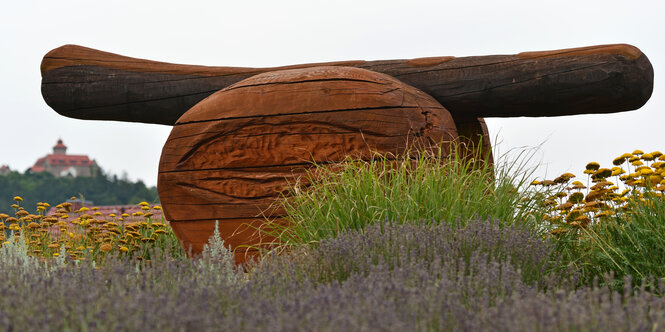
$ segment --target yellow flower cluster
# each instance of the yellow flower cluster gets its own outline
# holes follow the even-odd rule
[[[550,233],[555,235],[567,232],[571,227],[578,228],[585,228],[618,214],[630,215],[631,211],[629,202],[648,204],[644,197],[647,192],[656,197],[662,197],[665,190],[665,155],[658,151],[646,153],[640,150],[636,150],[631,153],[626,153],[613,160],[613,168],[602,168],[600,164],[596,162],[588,163],[584,172],[587,176],[587,186],[579,181],[569,182],[576,177],[570,173],[565,173],[553,180],[535,181],[531,184],[554,188],[554,194],[545,199],[543,203],[548,213],[547,219],[556,227]]]
[[[18,204],[14,204],[14,217],[0,212],[0,247],[13,239],[7,238],[6,233],[13,234],[15,241],[23,236],[28,247],[28,254],[47,258],[58,257],[63,248],[70,259],[75,260],[92,259],[96,261],[103,259],[104,255],[114,252],[139,259],[143,259],[142,253],[146,252],[149,247],[163,244],[166,240],[170,243],[177,243],[177,239],[168,223],[162,219],[159,223],[151,219],[154,210],[162,210],[159,205],[152,206],[145,202],[140,203],[142,212],[135,213],[131,216],[125,213],[119,216],[113,213],[104,216],[97,207],[84,207],[72,212],[72,204],[68,202],[57,205],[55,213],[46,216],[50,204],[39,202],[36,208],[36,214],[31,214]],[[23,200],[18,196],[13,199],[18,203]]]

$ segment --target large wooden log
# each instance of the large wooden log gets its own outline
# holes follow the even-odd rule
[[[324,66],[271,72],[253,76],[213,94],[187,111],[176,123],[163,149],[159,167],[158,190],[165,214],[184,246],[197,254],[213,232],[215,221],[219,221],[223,239],[234,248],[271,241],[255,230],[269,218],[274,220],[284,216],[284,211],[273,203],[288,187],[288,181],[293,181],[314,163],[338,162],[350,155],[366,159],[373,153],[401,153],[411,143],[430,143],[448,149],[446,143],[458,137],[456,126],[449,112],[429,95],[387,75],[357,68]],[[248,252],[240,249],[236,254],[236,260],[241,263]]]
[[[388,74],[431,95],[451,112],[454,118],[534,116],[553,116],[592,113],[607,113],[638,109],[649,99],[653,88],[653,69],[648,59],[638,48],[623,44],[617,44],[543,52],[529,52],[520,54],[464,57],[441,57],[404,60],[350,61],[271,68],[212,67],[172,64],[132,58],[73,45],[66,45],[47,53],[41,64],[43,97],[52,108],[63,115],[76,118],[154,123],[172,125],[185,112],[204,98],[219,90],[256,74],[279,70],[323,66],[351,66]]]

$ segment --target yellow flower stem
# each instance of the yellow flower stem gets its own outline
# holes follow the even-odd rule
[[[602,245],[597,245],[605,254],[612,261],[616,267],[621,268],[621,265],[617,263],[614,259],[605,249],[605,246],[611,250],[616,254],[620,256],[623,260],[625,262],[635,271],[639,274],[640,278],[645,278],[636,267],[623,255],[616,249],[607,243],[602,240],[591,228],[583,230],[588,233],[586,234],[593,233],[594,236],[590,236],[591,239],[597,243],[602,242]],[[626,274],[631,274],[626,271],[622,271]],[[600,241],[598,242],[595,241],[597,239]]]

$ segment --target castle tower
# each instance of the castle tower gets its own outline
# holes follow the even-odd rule
[[[58,155],[66,155],[67,146],[64,145],[62,139],[60,139],[56,142],[58,143],[53,147],[53,154]]]

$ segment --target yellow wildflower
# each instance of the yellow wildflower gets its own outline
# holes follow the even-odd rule
[[[618,176],[625,173],[625,170],[624,170],[620,168],[617,169],[613,170],[612,171],[611,177],[612,176]]]
[[[71,210],[71,208],[72,204],[68,202],[66,202],[61,204],[62,206],[66,211],[66,212],[70,212]]]
[[[596,171],[592,176],[593,178],[600,179],[606,178],[610,176],[611,176],[612,172],[610,169],[604,168],[600,168],[596,170]]]
[[[105,243],[100,246],[100,251],[104,252],[108,252],[112,250],[112,245],[108,243]]]
[[[20,196],[16,196],[12,199],[18,202],[23,201],[23,200]]]
[[[653,170],[647,167],[647,168],[642,169],[637,172],[640,176],[644,176],[648,175],[653,174]]]
[[[618,166],[619,165],[623,164],[626,160],[627,159],[622,157],[618,157],[613,160],[613,164]]]
[[[625,153],[623,154],[619,157],[623,158],[627,158],[626,159],[633,157],[634,156],[630,153]]]
[[[596,217],[608,217],[612,215],[614,213],[610,210],[607,210],[600,212],[596,214]]]
[[[595,162],[591,162],[586,165],[586,170],[594,170],[594,171],[599,169],[600,167],[599,163]]]

